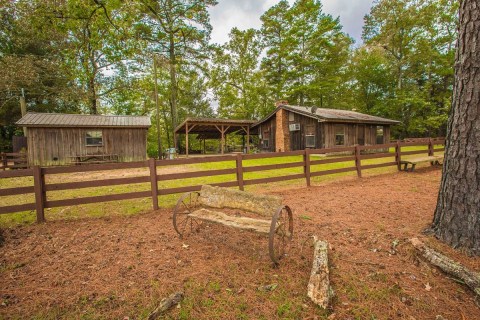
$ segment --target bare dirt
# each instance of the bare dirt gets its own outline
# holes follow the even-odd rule
[[[178,239],[172,226],[171,208],[127,217],[116,216],[101,218],[51,222],[41,225],[22,226],[2,230],[0,253],[0,318],[10,319],[37,318],[64,318],[144,319],[164,297],[181,290],[186,296],[181,305],[168,313],[167,318],[182,319],[367,319],[480,319],[480,308],[476,305],[473,293],[441,272],[418,259],[407,239],[417,236],[431,246],[475,270],[480,271],[480,258],[469,257],[421,233],[432,220],[441,172],[435,168],[425,168],[413,173],[402,172],[358,179],[347,179],[314,187],[276,191],[271,184],[265,192],[279,194],[293,210],[295,233],[290,253],[278,268],[272,268],[268,256],[267,239],[263,236],[211,225],[184,240]],[[336,295],[331,310],[322,311],[307,299],[306,292],[313,252],[311,238],[313,234],[330,242],[331,280]],[[260,291],[257,287],[278,284],[273,291]]]

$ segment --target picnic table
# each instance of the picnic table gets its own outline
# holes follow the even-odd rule
[[[413,172],[417,164],[422,163],[430,162],[431,165],[439,165],[443,160],[444,156],[442,155],[434,155],[430,156],[424,156],[411,158],[407,160],[404,160],[400,161],[400,165],[404,164],[403,171],[408,171]],[[409,165],[411,165],[410,170],[408,168]]]
[[[87,164],[96,164],[105,163],[118,162],[119,158],[117,154],[88,154],[86,155],[81,155],[69,156],[68,159],[69,157],[71,163],[76,165]]]

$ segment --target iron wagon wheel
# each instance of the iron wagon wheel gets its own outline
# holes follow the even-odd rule
[[[276,212],[273,216],[270,228],[269,239],[269,254],[271,259],[275,265],[278,265],[280,261],[287,252],[288,247],[289,243],[292,239],[293,233],[293,217],[291,209],[287,206],[280,206]]]
[[[199,200],[200,194],[199,192],[191,192],[185,194],[181,196],[176,205],[174,209],[173,216],[173,225],[175,230],[181,238],[190,234],[194,231],[198,231],[202,223],[202,222],[189,216],[189,214],[200,208],[200,204]]]

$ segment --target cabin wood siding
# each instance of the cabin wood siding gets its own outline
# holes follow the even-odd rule
[[[359,144],[361,144],[359,140],[363,127],[364,129],[364,145],[373,145],[377,144],[376,138],[377,130],[377,125],[365,124],[337,123],[324,123],[325,133],[325,148],[331,148],[336,147],[335,142],[335,125],[344,125],[345,141],[344,146],[353,146]],[[390,140],[390,129],[388,125],[383,125],[384,139],[384,143],[388,143]]]
[[[276,116],[273,116],[273,117],[259,126],[259,134],[261,134],[262,135],[262,139],[259,139],[259,142],[258,149],[263,152],[275,152],[276,144]],[[270,135],[269,144],[268,148],[263,146],[263,134],[266,130],[270,130]]]
[[[287,112],[294,115],[294,120],[292,121],[289,120],[289,125],[297,123],[300,124],[300,130],[296,131],[290,131],[290,150],[294,151],[297,150],[302,150],[306,148],[305,143],[305,138],[307,126],[312,126],[314,131],[315,139],[315,148],[322,148],[323,142],[323,137],[321,125],[317,119],[312,118],[308,117],[292,112]],[[289,130],[288,126],[286,130]]]
[[[30,127],[27,138],[28,144],[28,157],[29,165],[39,165],[46,166],[71,164],[69,156],[82,156],[90,154],[114,154],[118,155],[119,161],[125,162],[146,160],[146,147],[147,129],[142,128],[46,128]],[[86,135],[87,131],[102,131],[102,146],[86,146]]]

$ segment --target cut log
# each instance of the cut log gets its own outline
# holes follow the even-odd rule
[[[157,308],[151,313],[150,314],[147,319],[150,320],[155,320],[171,308],[179,303],[183,298],[183,292],[176,292],[168,297],[163,299],[162,300]]]
[[[270,195],[255,194],[247,192],[225,188],[209,186],[210,185],[203,185],[200,194],[200,201],[203,205],[215,208],[228,208],[244,210],[262,215],[271,218],[277,208],[282,205],[282,199],[276,196]]]
[[[316,236],[314,236],[314,254],[312,270],[307,290],[307,296],[315,303],[326,310],[329,306],[330,302],[333,295],[333,291],[330,286],[329,277],[328,252],[328,244],[326,241],[318,240]]]
[[[413,238],[409,240],[415,248],[415,249],[419,251],[424,258],[433,265],[439,268],[444,272],[460,280],[476,293],[476,295],[480,296],[480,274],[474,272],[457,262],[456,262],[442,254],[428,247],[424,244],[417,238]]]
[[[244,217],[236,217],[228,215],[222,212],[214,211],[202,208],[191,213],[188,216],[205,221],[221,224],[229,227],[257,232],[262,233],[268,234],[270,231],[271,222],[269,221],[250,218]]]

